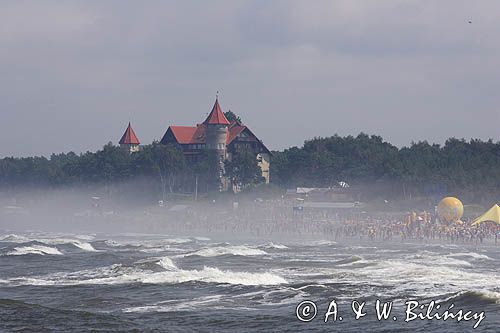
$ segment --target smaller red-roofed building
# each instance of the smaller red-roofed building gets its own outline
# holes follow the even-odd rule
[[[130,121],[124,133],[119,142],[120,146],[126,149],[131,153],[138,152],[140,148],[140,142],[131,125]]]

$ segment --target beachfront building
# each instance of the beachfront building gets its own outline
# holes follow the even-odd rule
[[[140,148],[140,142],[132,127],[131,126],[130,121],[124,133],[119,142],[120,146],[125,149],[129,151],[129,153],[131,153],[138,152]]]
[[[220,190],[227,190],[229,186],[229,182],[224,176],[224,162],[231,159],[234,154],[239,150],[248,149],[254,153],[262,172],[262,176],[267,184],[269,181],[270,152],[261,140],[260,141],[247,126],[236,120],[230,122],[223,113],[219,103],[218,98],[216,98],[213,108],[204,122],[195,126],[169,126],[160,142],[161,144],[173,144],[179,147],[183,152],[188,163],[193,163],[204,157],[203,150],[209,150],[215,152],[219,162],[219,170]]]

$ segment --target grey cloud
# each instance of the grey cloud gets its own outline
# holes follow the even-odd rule
[[[360,131],[378,134],[399,146],[421,139],[439,142],[450,136],[500,139],[495,125],[498,121],[499,51],[495,36],[500,28],[500,4],[494,1],[345,1],[105,1],[8,1],[0,3],[0,72],[0,136],[6,144],[0,150],[0,155],[47,154],[60,151],[97,149],[109,140],[117,142],[127,122],[131,120],[140,139],[145,143],[160,138],[169,124],[192,124],[201,121],[212,105],[216,89],[220,90],[222,107],[239,113],[247,124],[274,150],[298,144],[307,138],[335,134],[356,134]]]

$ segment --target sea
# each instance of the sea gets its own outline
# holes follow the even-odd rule
[[[500,332],[500,245],[490,244],[473,245],[391,241],[334,240],[302,237],[283,241],[224,236],[142,234],[138,233],[92,234],[36,232],[0,233],[0,332],[454,332]],[[453,315],[444,319],[444,312]],[[425,315],[432,302],[432,310]]]

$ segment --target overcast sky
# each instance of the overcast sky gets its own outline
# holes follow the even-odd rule
[[[271,150],[302,144],[305,139],[317,136],[357,134],[361,131],[379,135],[399,147],[420,140],[441,143],[449,136],[500,140],[500,1],[423,1],[355,1],[310,1],[185,1],[42,1],[2,0],[0,6],[0,156],[45,155],[56,152],[96,150],[109,141],[116,143],[130,120],[142,144],[160,139],[169,125],[193,125],[203,121],[212,106],[218,90],[223,111],[233,110]]]

